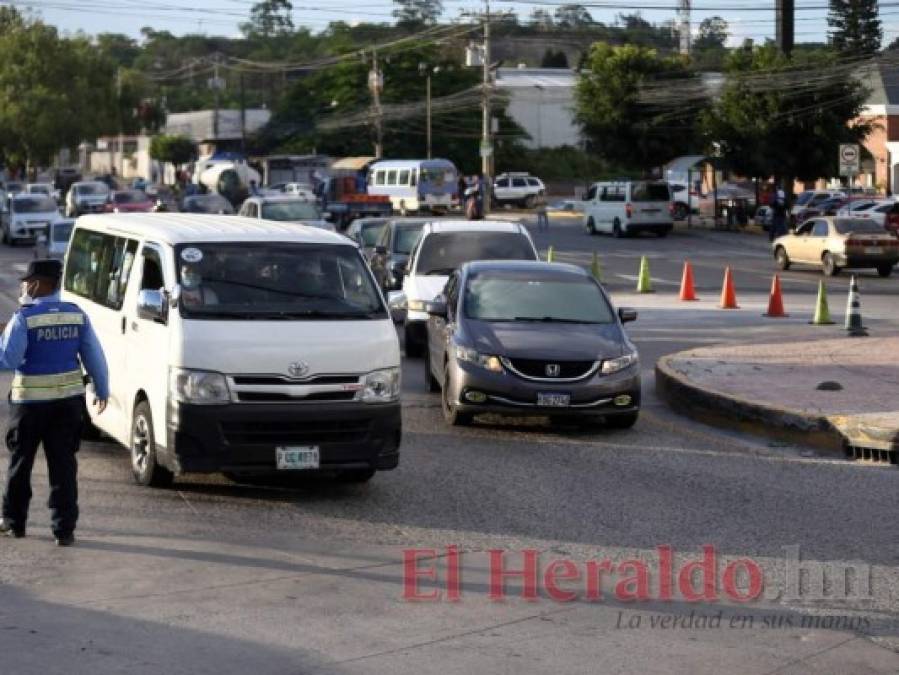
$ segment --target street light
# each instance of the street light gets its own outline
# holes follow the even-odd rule
[[[431,66],[424,62],[420,62],[418,66],[420,74],[425,75],[426,79],[426,158],[431,160],[432,154],[432,134],[431,83],[431,76],[440,72],[440,66],[429,67]]]
[[[542,148],[542,117],[543,95],[545,90],[544,86],[538,83],[533,86],[539,91],[539,100],[537,106],[537,149]]]

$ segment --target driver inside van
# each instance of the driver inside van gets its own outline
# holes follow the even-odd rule
[[[185,306],[191,308],[215,305],[219,303],[218,297],[214,291],[207,286],[203,284],[203,279],[197,266],[190,264],[184,264],[181,269],[181,299]]]

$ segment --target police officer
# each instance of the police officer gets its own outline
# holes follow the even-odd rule
[[[0,340],[0,368],[15,370],[10,393],[10,418],[6,441],[11,454],[0,523],[0,533],[17,538],[24,537],[31,492],[30,477],[38,445],[43,444],[49,475],[52,528],[57,546],[71,546],[74,542],[74,531],[78,517],[76,452],[79,448],[85,405],[85,390],[82,365],[92,379],[95,392],[94,404],[99,415],[105,410],[108,393],[108,373],[103,351],[86,315],[74,304],[60,301],[58,289],[61,273],[61,262],[54,260],[33,260],[22,278],[20,308],[6,327]]]

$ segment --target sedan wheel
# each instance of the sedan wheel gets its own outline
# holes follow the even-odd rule
[[[835,276],[839,274],[840,268],[837,266],[832,254],[830,252],[826,252],[823,256],[822,260],[823,268],[823,273],[827,276]]]
[[[448,362],[444,370],[444,375],[441,400],[443,414],[446,422],[452,426],[466,426],[472,423],[473,416],[469,413],[459,412],[457,403],[452,400],[449,363]]]
[[[892,275],[893,268],[893,264],[884,264],[877,267],[877,271],[880,277],[886,278]]]
[[[785,271],[790,269],[791,262],[787,253],[784,247],[781,246],[776,249],[775,258],[778,269]]]

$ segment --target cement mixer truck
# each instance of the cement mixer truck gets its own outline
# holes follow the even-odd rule
[[[252,183],[261,188],[261,176],[259,172],[249,166],[245,158],[237,153],[219,153],[199,160],[194,171],[193,182],[204,187],[210,192],[222,195],[236,208],[246,199],[250,192]]]

